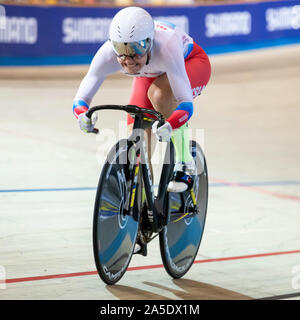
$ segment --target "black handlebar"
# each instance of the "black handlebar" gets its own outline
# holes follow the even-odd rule
[[[96,111],[101,110],[118,110],[125,111],[129,113],[138,114],[150,114],[156,117],[159,122],[164,122],[164,118],[163,118],[162,114],[154,110],[150,109],[141,108],[137,106],[133,105],[98,105],[100,106],[95,106],[90,108],[86,113],[87,118],[91,118],[92,114]]]
[[[84,114],[91,119],[93,113],[100,110],[119,110],[134,114],[139,114],[141,115],[146,114],[150,114],[154,116],[159,122],[159,126],[163,125],[165,121],[163,115],[155,110],[143,108],[133,105],[100,105],[92,107]],[[98,129],[94,128],[93,133],[98,133]]]

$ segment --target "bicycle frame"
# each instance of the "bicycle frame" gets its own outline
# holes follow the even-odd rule
[[[147,214],[150,225],[153,232],[159,232],[167,222],[167,214],[163,214],[167,210],[166,205],[167,187],[170,176],[172,173],[174,164],[172,163],[174,151],[174,148],[172,142],[168,143],[168,147],[166,152],[157,196],[154,195],[153,185],[151,171],[144,139],[144,129],[142,129],[142,124],[143,118],[138,115],[135,118],[133,129],[133,134],[127,139],[136,143],[137,143],[135,167],[133,170],[135,176],[133,180],[134,182],[132,191],[132,195],[135,196],[136,185],[138,173],[141,167],[142,180],[144,185],[144,189],[147,202]],[[131,204],[133,205],[135,199],[131,199]]]
[[[164,214],[168,210],[166,198],[167,196],[167,186],[174,168],[174,147],[172,141],[168,143],[161,175],[159,184],[158,195],[154,196],[153,186],[145,143],[144,134],[145,128],[144,124],[151,120],[151,124],[155,119],[148,118],[145,114],[152,114],[159,122],[161,126],[164,122],[164,118],[160,113],[154,110],[141,108],[133,105],[101,105],[90,108],[86,113],[86,116],[90,118],[95,111],[108,109],[125,111],[134,116],[133,132],[127,140],[132,142],[134,147],[135,152],[131,155],[130,162],[130,171],[134,174],[131,178],[130,191],[129,196],[130,198],[126,200],[125,209],[130,215],[133,215],[133,209],[138,180],[138,175],[141,170],[147,204],[147,212],[150,225],[153,232],[159,232],[168,222],[168,214]],[[193,204],[193,208],[174,221],[176,222],[188,216],[191,216],[191,213],[197,214],[197,203],[193,187],[189,190]]]
[[[111,105],[104,105],[102,106],[96,106],[89,109],[86,114],[90,119],[94,111],[109,109],[125,111],[134,115],[133,131],[128,140],[132,142],[135,152],[130,154],[129,164],[132,174],[130,187],[129,197],[126,201],[125,208],[130,215],[132,215],[138,180],[139,171],[141,170],[147,204],[147,212],[150,225],[153,232],[159,232],[163,227],[167,220],[167,215],[163,214],[164,210],[166,207],[165,202],[167,190],[167,185],[171,174],[173,170],[173,160],[174,148],[171,141],[168,145],[168,149],[166,154],[159,186],[158,197],[154,196],[153,184],[151,174],[145,143],[144,134],[144,121],[149,121],[149,118],[145,117],[145,113],[154,115],[160,123],[164,122],[163,116],[158,112],[154,110],[145,109],[130,105],[123,106]]]

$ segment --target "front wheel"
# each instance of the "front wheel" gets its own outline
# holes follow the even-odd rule
[[[197,212],[192,213],[193,203],[189,190],[182,193],[169,193],[169,216],[168,223],[160,233],[160,246],[161,254],[164,266],[169,275],[175,278],[180,278],[189,270],[193,263],[198,252],[201,240],[203,235],[207,209],[208,195],[208,179],[206,162],[204,154],[200,146],[193,140],[190,146],[196,165],[196,169],[193,187],[197,204]]]
[[[119,281],[126,271],[132,256],[139,226],[139,213],[135,205],[133,214],[129,214],[125,207],[128,200],[130,190],[128,187],[130,175],[128,161],[128,151],[130,147],[130,143],[125,139],[118,142],[110,152],[102,170],[99,182],[95,201],[93,225],[93,245],[95,262],[99,276],[106,283],[110,285]]]

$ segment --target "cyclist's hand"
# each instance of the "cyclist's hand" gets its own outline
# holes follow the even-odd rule
[[[78,117],[78,121],[80,129],[85,132],[88,133],[92,133],[90,132],[97,133],[98,131],[98,129],[94,128],[95,124],[97,120],[97,115],[98,114],[94,113],[91,119],[86,116],[85,113],[81,113]]]
[[[155,121],[152,127],[152,131],[156,136],[159,141],[167,142],[170,141],[172,133],[172,129],[171,124],[167,121],[161,126],[159,128],[159,121]]]

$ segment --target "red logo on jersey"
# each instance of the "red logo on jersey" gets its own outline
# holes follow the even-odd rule
[[[163,25],[156,24],[156,27],[161,29],[163,30],[167,30],[169,29],[165,26],[161,26]]]

